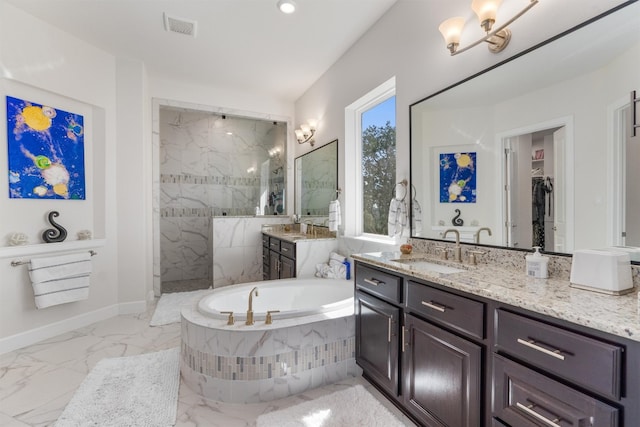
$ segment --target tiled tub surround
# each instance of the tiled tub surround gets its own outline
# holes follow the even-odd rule
[[[446,260],[447,265],[456,265],[466,271],[450,274],[444,274],[415,269],[410,265],[392,261],[397,259],[426,258],[437,263],[444,262],[434,254],[433,246],[443,243],[416,240],[412,255],[403,255],[399,252],[382,252],[351,255],[353,258],[400,273],[423,279],[474,295],[488,298],[497,301],[636,341],[640,341],[640,306],[638,297],[638,267],[632,266],[635,287],[633,292],[622,296],[611,296],[591,291],[577,289],[569,287],[570,257],[552,257],[549,267],[550,275],[549,279],[536,279],[525,275],[524,252],[502,250],[498,248],[477,247],[476,249],[487,252],[475,267]],[[474,249],[474,246],[465,246],[465,250]]]
[[[183,380],[190,388],[206,398],[228,403],[252,403],[268,401],[296,394],[312,388],[332,383],[361,373],[355,362],[355,320],[352,305],[347,308],[331,312],[295,318],[277,319],[270,325],[264,324],[264,317],[256,318],[256,324],[248,326],[242,320],[228,326],[226,320],[214,319],[201,314],[196,305],[182,309],[181,371]]]

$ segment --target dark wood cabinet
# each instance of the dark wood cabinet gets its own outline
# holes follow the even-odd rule
[[[356,295],[356,360],[363,370],[363,375],[388,396],[404,413],[422,427],[634,427],[640,424],[640,348],[639,342],[469,293],[357,260],[355,267]]]
[[[400,308],[356,289],[355,300],[356,328],[356,361],[362,368],[366,376],[370,378],[386,391],[393,396],[399,396],[399,344]]]
[[[263,234],[263,280],[270,280],[290,278],[296,277],[296,251],[294,243],[279,239],[275,237]]]
[[[419,422],[431,427],[481,427],[482,423],[481,395],[482,387],[482,349],[479,345],[448,332],[442,328],[407,313],[405,317],[405,343],[403,347],[403,398],[405,407]]]

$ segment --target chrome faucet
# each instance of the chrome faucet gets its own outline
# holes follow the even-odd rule
[[[456,242],[454,250],[454,258],[456,262],[462,262],[461,250],[460,241],[460,235],[458,230],[452,229],[447,229],[442,233],[442,237],[445,238],[449,232],[451,232],[455,233],[456,241],[454,242]]]
[[[475,234],[475,243],[480,243],[480,232],[484,230],[484,231],[488,231],[487,232],[490,237],[492,234],[491,229],[488,227],[482,227],[478,229]]]
[[[259,288],[255,287],[250,291],[249,295],[248,306],[248,310],[246,316],[246,325],[253,325],[254,323],[254,319],[252,305],[252,301],[254,292],[255,290],[255,295],[257,298],[258,294],[258,289]]]

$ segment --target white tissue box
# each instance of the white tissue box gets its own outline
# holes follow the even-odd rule
[[[630,262],[630,257],[628,253],[604,250],[578,250],[573,253],[570,281],[572,287],[584,289],[615,295],[619,295],[630,292],[633,290]]]

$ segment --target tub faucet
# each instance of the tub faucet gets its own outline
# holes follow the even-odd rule
[[[455,243],[454,254],[454,258],[456,262],[462,262],[461,250],[460,241],[460,235],[458,230],[452,229],[448,229],[443,232],[442,237],[445,238],[449,232],[451,232],[455,233],[456,240]]]
[[[475,243],[480,243],[480,232],[484,230],[484,231],[488,231],[487,232],[490,237],[492,234],[491,229],[488,227],[482,227],[478,229],[475,234]]]
[[[249,294],[248,306],[248,310],[246,316],[246,325],[253,325],[254,323],[252,304],[252,300],[254,292],[255,290],[255,295],[257,298],[258,294],[258,289],[259,288],[256,287],[252,288]]]

